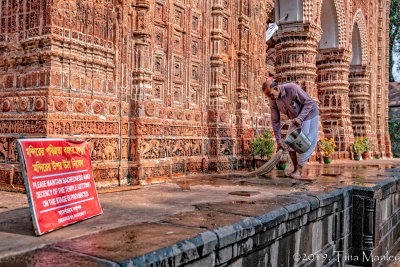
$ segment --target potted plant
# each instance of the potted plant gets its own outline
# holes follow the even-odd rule
[[[336,145],[333,143],[333,139],[331,137],[328,141],[328,138],[324,138],[319,140],[319,149],[323,154],[324,163],[327,164],[331,163],[332,160],[330,156],[332,152],[335,152]]]
[[[273,134],[269,131],[265,131],[267,132],[263,132],[261,136],[257,136],[256,138],[252,140],[251,145],[253,152],[253,156],[258,156],[262,160],[266,157],[268,161],[275,150],[275,142],[273,138]]]
[[[371,143],[368,139],[367,137],[362,138],[362,136],[360,139],[364,145],[364,152],[362,154],[362,158],[364,159],[368,159],[370,158],[370,154],[369,151],[371,148]]]
[[[365,147],[362,138],[355,138],[354,143],[352,145],[352,150],[354,154],[353,158],[355,159],[353,160],[360,160],[361,158],[362,153],[365,151]]]

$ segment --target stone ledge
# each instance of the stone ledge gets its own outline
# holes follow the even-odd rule
[[[325,194],[319,195],[315,195],[315,196],[319,201],[319,206],[322,207],[327,206],[335,202],[344,198],[344,189],[338,189],[331,192]]]
[[[380,191],[381,195],[382,198],[386,198],[389,195],[397,191],[397,187],[400,182],[400,177],[392,177],[380,182],[373,188],[377,191]]]
[[[311,204],[307,201],[303,201],[301,202],[287,206],[283,207],[288,211],[288,219],[291,220],[301,216],[307,213],[311,210],[310,205]]]
[[[162,262],[178,266],[181,264],[194,263],[197,259],[207,261],[214,257],[217,264],[223,264],[235,258],[240,257],[256,248],[271,242],[275,239],[278,240],[288,232],[292,232],[308,223],[316,220],[316,218],[312,219],[308,215],[311,211],[316,212],[321,208],[324,209],[328,208],[326,214],[332,213],[335,201],[340,200],[344,197],[345,190],[341,189],[330,193],[323,197],[309,196],[302,196],[304,201],[277,209],[260,216],[246,219],[231,225],[221,227],[212,231],[204,232],[199,236],[147,254],[127,261],[123,262],[122,266],[146,266],[152,264],[158,264]],[[206,250],[199,254],[196,247],[203,247],[206,242],[210,245]],[[202,235],[208,235],[211,239],[204,241]],[[321,200],[326,206],[319,207]],[[215,254],[212,258],[213,252],[214,248]]]
[[[288,219],[288,210],[284,208],[279,208],[275,210],[263,215],[255,217],[261,222],[261,225],[264,231],[268,229],[272,228],[280,224]]]
[[[168,247],[160,249],[132,259],[124,261],[119,264],[122,266],[127,266],[131,267],[138,266],[149,266],[153,264],[158,266],[158,264],[164,262],[166,266],[179,266],[201,258],[205,257],[210,254],[215,250],[218,240],[216,235],[211,231],[206,231],[193,238],[185,240]]]
[[[186,236],[181,239],[167,243],[157,241],[160,249],[138,252],[137,248],[133,250],[127,250],[125,255],[121,258],[109,258],[106,254],[83,251],[78,247],[74,249],[64,244],[53,244],[55,248],[60,248],[102,259],[106,259],[122,266],[201,266],[228,265],[237,262],[253,262],[256,254],[261,257],[259,262],[278,262],[268,256],[274,257],[279,254],[283,257],[286,252],[285,259],[279,259],[283,262],[292,263],[292,253],[301,252],[309,254],[326,253],[335,258],[338,254],[332,254],[332,250],[345,250],[349,252],[354,248],[351,239],[355,232],[350,223],[352,216],[357,216],[352,205],[360,199],[364,201],[382,196],[383,191],[388,192],[390,198],[398,192],[393,190],[399,182],[399,176],[383,182],[371,188],[351,186],[328,193],[319,195],[301,192],[285,196],[300,201],[294,204],[290,201],[283,202],[285,206],[267,212],[268,209],[258,209],[252,213],[247,213],[248,218],[241,217],[241,221],[209,231],[201,232],[203,228],[198,227],[198,224],[180,225],[184,229],[190,229]],[[383,227],[375,230],[382,231],[377,245],[384,247],[386,243],[393,243],[388,236],[381,236],[385,231],[396,231],[392,224],[399,215],[398,209],[395,215],[384,221]],[[116,235],[117,231],[112,230],[98,234],[97,238],[107,236],[115,239],[121,243]],[[83,237],[74,241],[82,247],[89,247],[81,243],[86,240],[91,241],[89,237]],[[147,235],[138,245],[150,242]],[[309,260],[303,263],[308,266],[316,263]],[[148,233],[154,236],[154,227],[149,229]],[[227,210],[221,210],[222,216],[228,214]],[[125,245],[120,243],[120,251],[124,249]],[[132,225],[132,229],[138,229],[138,225]],[[178,227],[171,220],[172,227]],[[259,202],[261,206],[269,203]],[[264,215],[256,216],[257,212]],[[325,263],[329,265],[335,262]],[[163,233],[167,230],[163,228]]]
[[[222,227],[212,231],[218,236],[218,241],[217,248],[222,248],[228,246],[255,235],[256,233],[256,228],[260,229],[260,227],[263,224],[258,219],[253,218],[249,219],[245,219],[241,221],[231,225]]]

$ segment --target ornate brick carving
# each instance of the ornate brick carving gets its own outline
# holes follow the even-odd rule
[[[322,112],[321,119],[327,136],[333,136],[338,143],[342,154],[354,135],[368,135],[375,142],[374,153],[390,156],[390,142],[387,138],[387,73],[388,1],[354,1],[332,0],[336,11],[338,47],[322,51],[317,47],[321,36],[321,0],[303,0],[303,17],[294,22],[281,21],[279,32],[274,37],[276,45],[267,49],[265,42],[266,17],[272,20],[275,1],[187,0],[147,0],[125,1],[99,0],[2,0],[0,7],[0,161],[10,167],[0,178],[9,175],[16,184],[20,176],[13,141],[19,137],[40,137],[83,138],[89,141],[96,180],[99,186],[122,184],[129,180],[133,183],[141,183],[189,171],[222,170],[246,166],[251,152],[250,141],[255,134],[271,128],[268,103],[259,89],[266,78],[266,63],[274,66],[279,82],[297,82],[318,101]],[[360,30],[362,58],[361,66],[349,66],[351,51],[351,35],[355,24]],[[158,162],[161,158],[167,160],[161,166]]]
[[[349,84],[348,80],[350,59],[348,51],[336,48],[334,49],[327,49],[319,50],[319,60],[317,61],[318,71],[317,85],[318,89],[318,96],[320,104],[321,116],[321,121],[326,137],[333,138],[337,146],[337,151],[350,151],[350,143],[354,141],[352,125],[350,120],[349,93]]]

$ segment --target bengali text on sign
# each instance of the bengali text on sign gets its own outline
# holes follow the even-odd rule
[[[101,214],[102,212],[98,199],[93,176],[90,158],[90,153],[86,142],[82,141],[77,142],[61,139],[20,139],[18,142],[18,150],[21,158],[23,171],[28,198],[31,209],[36,234],[40,235],[75,222]]]

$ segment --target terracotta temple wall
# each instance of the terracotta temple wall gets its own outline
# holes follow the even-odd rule
[[[288,1],[217,0],[0,0],[0,184],[23,185],[15,145],[15,138],[52,137],[87,140],[91,151],[95,179],[98,186],[154,183],[179,175],[196,172],[231,170],[248,166],[251,152],[250,141],[255,134],[271,128],[268,103],[259,90],[267,75],[265,33],[268,18]],[[320,24],[320,0],[296,1],[301,11],[294,21],[282,21],[276,38],[276,58],[275,67],[279,81],[296,81],[319,102],[323,113],[327,110],[336,116],[338,123],[322,121],[325,135],[330,136],[329,127],[336,128],[335,140],[343,143],[338,157],[348,157],[348,148],[353,136],[353,129],[359,129],[378,141],[374,153],[390,157],[390,141],[385,138],[387,131],[387,22],[389,1],[347,1],[335,0],[339,28],[339,49],[324,52],[325,61],[321,64],[317,61],[318,45],[322,32]],[[372,57],[350,78],[351,34],[357,9],[364,17],[367,40],[362,45]],[[355,100],[371,111],[365,118],[351,117],[349,97],[353,87],[360,87],[364,93]],[[333,99],[325,104],[325,93],[343,100],[331,107]],[[373,51],[373,44],[378,44],[377,51]],[[331,79],[340,79],[337,84]]]

